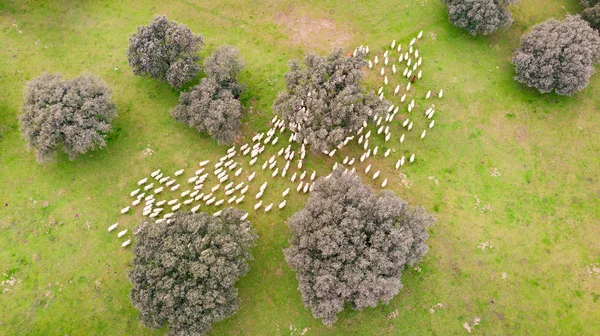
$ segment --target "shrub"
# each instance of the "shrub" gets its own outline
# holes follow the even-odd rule
[[[355,57],[345,57],[341,49],[332,53],[327,57],[322,57],[315,55],[308,55],[304,62],[306,66],[303,70],[297,60],[290,61],[290,71],[285,75],[286,83],[286,89],[279,93],[278,97],[273,106],[274,112],[280,116],[289,126],[291,130],[297,133],[296,142],[306,141],[314,152],[328,150],[342,142],[347,137],[354,133],[369,117],[384,113],[389,103],[381,100],[372,92],[368,93],[359,85],[362,78],[361,67],[365,65],[362,54]]]
[[[106,147],[105,135],[111,130],[111,121],[116,115],[115,105],[112,101],[110,90],[104,81],[90,75],[84,75],[71,80],[63,80],[60,74],[44,74],[27,83],[24,94],[24,100],[20,117],[20,130],[29,147],[36,151],[38,161],[42,162],[51,158],[57,149],[61,148],[69,155],[70,159],[74,159],[79,155],[98,148]]]
[[[284,252],[287,263],[295,271],[304,304],[310,308],[314,317],[322,319],[326,325],[332,325],[337,319],[336,315],[343,310],[346,303],[350,303],[354,309],[360,310],[367,306],[374,307],[380,302],[388,303],[402,288],[400,277],[404,265],[411,265],[420,260],[429,251],[425,242],[428,237],[427,228],[435,222],[434,216],[427,214],[422,207],[408,207],[406,202],[394,196],[393,192],[383,191],[379,197],[366,186],[354,172],[343,173],[342,168],[338,168],[330,176],[317,180],[305,208],[290,217],[289,224],[292,234],[290,245]]]
[[[520,46],[515,52],[513,59],[516,69],[516,80],[528,86],[536,88],[542,93],[554,91],[561,95],[570,95],[586,87],[594,70],[594,65],[600,57],[600,37],[588,24],[578,16],[569,16],[561,22],[554,19],[550,19],[533,27],[531,31],[522,37]]]
[[[171,219],[171,223],[143,223],[137,230],[133,249],[134,257],[128,277],[132,284],[130,296],[132,303],[140,312],[140,322],[150,328],[159,328],[168,322],[169,335],[203,335],[210,329],[212,324],[233,315],[239,307],[238,291],[234,286],[238,279],[246,274],[249,268],[247,263],[252,257],[249,250],[257,236],[249,222],[240,220],[244,212],[236,209],[229,208],[222,211],[218,218],[205,213],[177,212]]]
[[[161,81],[169,83],[173,88],[180,88],[198,75],[201,67],[197,63],[199,59],[197,54],[204,43],[202,37],[198,35],[194,36],[190,29],[184,25],[173,21],[169,21],[166,16],[156,16],[154,21],[147,26],[138,27],[138,31],[129,38],[129,48],[127,52],[129,64],[136,75],[148,75]]]
[[[515,0],[444,0],[447,6],[447,9],[451,23],[459,28],[464,29],[472,35],[487,35],[494,32],[502,26],[510,26],[513,22],[510,11],[506,9],[507,6],[517,1]]]
[[[231,91],[235,98],[239,98],[242,90],[242,85],[237,81],[237,76],[244,67],[244,63],[239,56],[238,50],[232,46],[222,45],[215,50],[204,62],[204,70],[208,78],[214,79],[223,89],[227,89]]]

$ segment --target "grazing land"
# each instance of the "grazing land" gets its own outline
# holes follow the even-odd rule
[[[125,274],[132,257],[131,249],[123,249],[106,228],[118,220],[121,227],[131,229],[141,221],[141,214],[119,215],[139,179],[156,170],[196,169],[200,160],[217,160],[226,150],[207,136],[171,119],[170,110],[178,104],[179,92],[152,79],[134,76],[127,63],[128,36],[158,14],[165,14],[205,37],[204,57],[224,42],[238,48],[246,64],[238,79],[248,87],[241,100],[247,109],[242,128],[246,141],[257,131],[265,131],[277,93],[284,88],[288,59],[302,58],[307,51],[327,54],[340,45],[349,51],[362,44],[379,53],[395,39],[405,44],[422,29],[425,33],[418,47],[423,56],[423,78],[416,85],[434,90],[444,88],[444,98],[437,105],[436,125],[422,141],[415,130],[406,144],[417,154],[417,161],[395,172],[393,160],[379,156],[372,162],[389,178],[388,188],[413,205],[421,204],[438,217],[427,244],[431,247],[423,262],[403,272],[404,289],[389,305],[357,312],[347,308],[333,327],[326,327],[303,306],[294,273],[288,268],[281,250],[289,244],[286,220],[306,203],[307,195],[292,192],[285,209],[256,215],[250,201],[242,204],[259,235],[248,274],[238,282],[242,304],[238,314],[213,326],[212,335],[444,335],[466,333],[465,322],[474,334],[502,335],[597,334],[600,329],[600,143],[600,75],[593,75],[589,87],[571,97],[542,95],[515,82],[511,57],[522,33],[550,17],[560,18],[582,11],[577,0],[522,1],[512,8],[515,24],[488,37],[473,37],[451,25],[439,1],[195,1],[6,1],[0,2],[0,297],[0,335],[57,334],[151,335],[165,333],[143,328],[128,297],[130,286]],[[69,161],[66,154],[58,154],[56,161],[43,165],[36,162],[34,153],[26,151],[17,122],[25,83],[44,72],[58,72],[68,79],[87,72],[100,76],[112,88],[118,114],[106,148]],[[337,158],[309,155],[306,170],[327,174]],[[381,77],[367,75],[367,85],[376,90]],[[272,178],[260,169],[256,179],[262,181]],[[278,195],[273,191],[264,198],[276,203]],[[345,150],[361,155],[358,145]]]

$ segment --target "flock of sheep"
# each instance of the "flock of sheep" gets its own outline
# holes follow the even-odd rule
[[[170,220],[174,213],[184,207],[190,207],[189,211],[196,212],[202,208],[211,206],[218,209],[226,204],[240,204],[246,200],[246,195],[256,176],[255,165],[261,157],[267,146],[275,147],[279,142],[280,147],[276,154],[264,159],[261,167],[263,171],[270,171],[271,177],[288,179],[293,183],[298,183],[295,190],[299,193],[307,193],[312,190],[317,174],[314,170],[309,176],[307,171],[302,169],[307,152],[303,142],[298,150],[291,149],[296,137],[294,125],[285,125],[284,121],[275,116],[271,121],[272,126],[267,132],[257,133],[252,138],[252,143],[247,143],[239,147],[234,146],[228,149],[226,154],[211,166],[209,160],[202,161],[193,175],[186,179],[182,177],[184,169],[176,170],[171,176],[159,169],[138,181],[138,188],[130,192],[130,196],[133,200],[130,205],[123,208],[120,214],[126,214],[136,207],[142,207],[142,216],[154,218],[157,223]],[[380,99],[384,99],[384,91],[390,82],[386,74],[398,75],[400,80],[409,80],[400,99],[400,104],[405,103],[413,82],[422,77],[421,63],[422,59],[414,44],[422,37],[422,31],[410,43],[407,51],[403,52],[401,45],[393,41],[389,50],[385,50],[380,60],[379,55],[375,55],[373,60],[368,59],[368,68],[373,70],[381,66],[380,74],[383,78],[383,85],[377,92]],[[333,169],[340,165],[346,166],[346,171],[356,163],[362,163],[381,152],[378,146],[370,147],[369,142],[372,130],[366,130],[368,126],[366,120],[355,135],[348,137],[333,150],[323,152],[331,158],[355,138],[364,151],[358,160],[347,156],[340,162],[334,163]],[[254,210],[268,212],[277,204],[277,209],[283,209],[286,205],[290,188],[282,190],[279,202],[264,204],[262,198],[269,185],[267,181],[263,181],[254,195]],[[385,116],[375,116],[374,120],[377,136],[383,133],[386,144],[391,138],[391,134],[389,125],[393,122],[400,106],[391,105]],[[395,164],[396,171],[406,163],[414,163],[415,153],[407,159],[403,155]],[[400,124],[408,133],[413,127],[413,121],[406,117]],[[423,113],[428,121],[433,118],[435,105],[431,104]],[[285,136],[286,129],[291,131],[287,145],[281,145],[279,138]],[[368,56],[370,48],[361,46],[353,53],[363,52]],[[409,116],[416,105],[413,98],[407,108]],[[397,84],[393,92],[393,96],[400,96],[401,84]],[[378,170],[372,174],[372,180],[378,179],[382,173]],[[118,232],[117,237],[121,238],[129,232],[125,229]],[[125,247],[131,243],[131,238],[127,238],[120,246]],[[108,228],[109,233],[118,228],[118,222]],[[406,66],[401,77],[397,68],[402,66]],[[399,137],[399,143],[405,142],[405,132]],[[391,154],[391,148],[382,153],[385,158]],[[384,178],[380,185],[385,188],[389,179]],[[364,170],[366,175],[371,172],[371,163]],[[426,101],[433,96],[429,90],[425,96]],[[428,127],[430,130],[434,125],[435,121],[431,120]],[[426,136],[427,128],[421,134],[421,140]],[[222,210],[217,210],[212,216],[219,216]],[[441,99],[444,91],[440,90],[437,96]],[[248,216],[247,212],[240,219],[245,220]],[[208,188],[211,179],[216,181]],[[243,166],[244,158],[249,159]],[[290,168],[295,171],[287,173]]]

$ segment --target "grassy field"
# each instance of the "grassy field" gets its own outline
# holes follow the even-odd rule
[[[118,220],[122,228],[132,228],[140,222],[141,214],[119,216],[118,211],[127,204],[138,179],[156,169],[195,168],[199,160],[219,158],[225,151],[206,136],[173,121],[168,112],[177,104],[178,93],[162,83],[132,75],[125,54],[128,36],[157,13],[186,24],[206,39],[205,55],[224,42],[238,47],[247,65],[240,78],[247,85],[244,133],[248,140],[255,131],[265,130],[277,92],[283,88],[288,59],[301,57],[309,50],[326,53],[336,46],[352,47],[368,43],[375,52],[397,38],[405,43],[423,29],[426,35],[419,47],[424,59],[424,79],[417,84],[420,90],[445,88],[445,98],[437,103],[436,125],[422,142],[414,132],[405,146],[417,154],[417,162],[403,170],[409,180],[406,187],[392,167],[402,150],[372,162],[391,180],[388,187],[412,204],[421,204],[438,216],[437,225],[431,229],[430,251],[418,268],[403,272],[404,289],[390,304],[358,312],[346,309],[335,326],[327,328],[303,306],[294,276],[281,255],[290,235],[285,222],[307,199],[293,192],[285,210],[249,216],[260,235],[249,274],[238,282],[243,306],[235,316],[214,326],[212,335],[334,335],[435,335],[466,334],[463,323],[481,319],[473,334],[502,335],[597,335],[600,330],[600,274],[588,274],[587,267],[600,263],[600,128],[597,121],[600,104],[600,76],[595,75],[587,89],[572,97],[539,94],[514,82],[510,59],[522,33],[549,17],[561,18],[581,10],[576,0],[522,1],[512,9],[516,24],[489,37],[472,37],[451,26],[439,1],[192,1],[24,1],[0,1],[0,256],[0,275],[17,280],[0,288],[0,335],[129,335],[164,334],[141,326],[127,296],[130,288],[125,272],[132,257],[131,249],[121,249],[114,234],[107,234],[106,227]],[[24,84],[43,72],[59,72],[69,78],[87,72],[99,75],[112,87],[119,114],[107,148],[71,161],[61,154],[54,163],[39,165],[33,153],[26,151],[17,123]],[[326,174],[334,160],[310,156],[308,168]],[[280,185],[265,196],[273,202],[286,185]],[[254,199],[245,202],[243,208],[251,211]],[[147,147],[155,151],[153,155],[142,154]],[[492,249],[477,248],[487,241]],[[361,154],[357,146],[347,153]],[[265,172],[257,180],[268,179]]]

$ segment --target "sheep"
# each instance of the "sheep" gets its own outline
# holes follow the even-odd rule
[[[243,201],[245,197],[245,195],[241,195],[243,196],[237,198],[235,202],[237,204],[241,203]]]
[[[422,70],[419,70],[417,77],[419,79],[423,78],[422,77]]]
[[[223,161],[218,161],[220,162],[217,162],[214,166],[215,169],[219,168],[223,166]]]
[[[292,176],[290,180],[292,181],[290,182],[295,182],[297,176],[297,172],[295,172]]]
[[[302,190],[303,184],[305,182],[301,181],[300,181],[299,185],[297,187],[297,192],[300,192],[301,188]]]
[[[409,91],[411,86],[411,82],[410,82],[407,84],[406,91]]]
[[[176,211],[181,207],[181,203],[179,203],[175,205],[171,208],[173,210],[171,211]]]
[[[155,183],[152,183],[148,184],[148,185],[144,187],[144,191],[146,191],[153,188],[154,184]]]
[[[285,206],[287,201],[285,200],[284,200],[279,204],[278,208],[279,206],[279,209],[283,209]]]
[[[108,232],[109,232],[113,231],[118,225],[118,222],[108,227]]]
[[[254,210],[255,210],[259,209],[262,205],[262,200],[260,201],[254,205]]]
[[[193,198],[198,194],[199,194],[199,190],[197,190],[193,192],[189,195],[192,199]]]
[[[376,147],[373,149],[373,156],[375,156],[376,155],[378,150],[378,146],[374,146]]]
[[[245,183],[243,182],[241,182],[235,186],[234,189],[237,190],[241,189],[244,185]]]
[[[218,206],[222,205],[225,201],[224,199],[219,199],[221,200],[216,201],[214,205],[214,206]]]
[[[377,130],[377,134],[381,134],[383,131],[384,127],[382,126],[378,128],[380,129]]]
[[[195,183],[195,182],[198,178],[199,177],[196,176],[192,177],[188,179],[188,183]]]
[[[217,197],[213,197],[207,201],[206,202],[207,205],[209,205],[215,202],[216,198]]]
[[[227,203],[229,204],[233,203],[236,199],[238,197],[234,195],[233,197],[232,195],[232,197],[228,199]]]
[[[268,161],[265,161],[263,164],[261,169],[264,170],[266,169],[269,163]]]
[[[173,174],[176,176],[180,176],[179,175],[183,174],[184,170],[185,169],[181,169],[177,171]]]
[[[263,195],[264,191],[263,192],[262,190],[258,192],[255,197],[256,199],[260,199]]]
[[[314,180],[316,176],[316,171],[313,171],[313,172],[310,177],[310,180],[313,181],[314,181]]]
[[[373,65],[373,64],[369,59],[368,64],[368,68],[371,69]]]
[[[136,206],[142,201],[139,199],[137,199],[132,202],[132,206]]]
[[[303,180],[306,175],[306,171],[302,171],[304,172],[301,174],[299,179],[302,180]]]
[[[406,98],[406,94],[404,94],[401,98],[401,102],[403,103],[404,102]]]
[[[410,157],[409,161],[410,163],[414,162],[415,156],[414,152]]]
[[[394,49],[396,42],[396,40],[393,40],[391,44],[391,49]]]
[[[117,238],[120,238],[125,235],[128,231],[127,229],[124,230],[119,232],[117,236],[119,237]]]
[[[377,64],[378,64],[378,56],[376,55],[374,59],[374,63]]]
[[[348,165],[350,165],[350,166],[354,164],[355,160],[355,158],[351,158],[349,162],[348,161]]]
[[[420,67],[422,63],[422,57],[419,57],[419,58],[417,63]]]
[[[222,183],[228,180],[228,176],[225,176],[219,179],[220,184],[221,183]]]
[[[169,201],[166,203],[170,206],[171,206],[177,203],[178,201],[178,199],[174,199]]]
[[[423,139],[426,135],[426,130],[423,130],[422,134],[421,135],[420,139]]]
[[[191,212],[196,213],[199,209],[201,205],[202,204],[199,204],[197,205],[190,210]]]
[[[120,213],[121,211],[121,214],[123,214],[127,213],[130,209],[130,207],[128,206],[126,207],[122,209],[121,209]]]
[[[440,89],[440,91],[438,97],[441,98],[443,97],[443,89]]]
[[[402,134],[401,138],[400,136],[400,143],[403,143],[405,139],[405,134]]]
[[[151,213],[151,209],[146,209],[148,210],[144,210],[142,214],[143,216],[147,216]]]
[[[384,85],[388,85],[388,81],[389,83],[388,78],[386,75],[384,78]]]
[[[265,211],[265,213],[270,211],[273,206],[273,203],[268,204],[270,205],[265,206],[264,213]]]
[[[175,183],[177,181],[175,180],[171,180],[167,182],[164,184],[168,187],[169,187]]]
[[[249,176],[248,176],[247,180],[250,182],[251,181],[254,179],[256,172],[254,172]]]
[[[131,239],[129,239],[127,240],[120,245],[124,248],[125,247],[126,247],[131,243]]]
[[[365,172],[366,175],[370,170],[371,168],[371,164],[370,164],[366,167]]]
[[[144,198],[146,199],[143,200],[148,201],[154,199],[154,195],[150,195]]]
[[[192,192],[189,190],[187,190],[183,192],[182,191],[181,196],[182,198],[190,194]]]
[[[302,169],[303,164],[303,160],[301,158],[299,161],[298,159],[298,163],[297,167],[298,169]]]
[[[162,173],[159,174],[155,176],[155,180],[160,181],[161,177],[162,179],[164,174]]]
[[[433,110],[432,110],[427,118],[427,119],[431,119],[433,116],[435,111]]]
[[[200,185],[195,185],[193,189],[197,191],[201,190],[203,188],[203,184],[198,184]]]
[[[273,162],[269,165],[269,168],[270,170],[274,168],[277,164],[277,162],[275,161]]]
[[[172,187],[171,186],[171,191],[176,191],[178,188],[179,190],[180,184],[178,184],[176,185]]]
[[[162,201],[157,202],[155,205],[160,207],[161,206],[166,203],[166,200],[162,200]]]
[[[156,208],[151,212],[155,213],[159,213],[165,209],[161,208]]]
[[[403,70],[403,77],[406,77],[409,69],[408,68],[405,68],[404,72]]]
[[[215,214],[214,212],[212,216],[215,217],[217,217],[221,215],[222,211],[223,210],[218,210],[220,211],[216,211]]]
[[[168,219],[172,217],[173,215],[173,213],[167,213],[169,214],[165,214],[163,217],[163,219]]]
[[[384,153],[384,157],[386,157],[386,159],[389,155],[391,151],[391,149],[389,149]]]
[[[250,160],[249,165],[251,166],[255,164],[257,160],[257,157],[254,157],[254,158]]]
[[[307,193],[309,188],[309,183],[306,183],[303,188],[303,193]]]
[[[415,58],[419,58],[419,51],[417,50],[415,50],[415,54],[414,52]]]
[[[138,200],[141,200],[145,195],[145,193],[141,193],[143,194],[139,194],[137,197]]]
[[[138,181],[138,185],[140,186],[144,184],[148,181],[148,178],[143,178],[145,179],[142,179]]]
[[[333,157],[331,156],[335,155],[336,149],[333,149],[333,150],[329,152],[329,157]]]
[[[201,200],[205,195],[206,194],[202,193],[196,196],[195,197],[194,199],[197,201]]]
[[[240,190],[240,192],[242,195],[246,193],[249,187],[250,186],[245,186],[244,188]]]
[[[235,189],[229,189],[231,190],[227,190],[225,193],[226,196],[228,196],[235,192]]]
[[[409,124],[407,129],[408,129],[409,132],[411,130],[413,126],[413,122],[409,122],[411,123]]]
[[[202,200],[205,201],[209,200],[212,196],[212,193],[210,193],[208,194],[203,196]]]
[[[206,165],[211,161],[209,160],[204,160],[206,161],[201,161],[199,164],[200,167],[202,167]]]
[[[389,134],[386,134],[385,138],[385,142],[388,142],[391,136],[391,133],[387,133]]]
[[[385,72],[385,68],[383,67],[382,66],[380,73],[381,76],[384,76]]]
[[[366,140],[363,146],[363,148],[365,151],[368,147],[369,142],[370,141]]]
[[[133,197],[137,195],[139,193],[140,189],[137,189],[133,191],[130,193],[131,198],[132,197]]]
[[[265,190],[268,184],[269,183],[265,182],[260,186],[260,190],[263,191]]]
[[[409,104],[407,109],[408,109],[409,114],[412,110],[412,106],[413,105]]]
[[[428,128],[429,127],[430,130],[434,125],[435,120],[434,120],[429,124]]]

